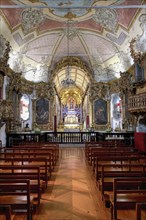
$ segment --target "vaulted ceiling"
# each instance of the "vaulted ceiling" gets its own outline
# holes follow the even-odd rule
[[[98,0],[15,0],[0,0],[0,29],[1,41],[6,40],[10,42],[11,50],[9,64],[14,71],[22,73],[22,76],[29,80],[36,82],[52,80],[51,74],[57,63],[61,61],[65,57],[79,57],[83,63],[88,66],[91,71],[92,79],[98,82],[106,82],[120,77],[120,73],[129,69],[133,62],[130,52],[130,41],[134,38],[146,40],[146,0],[110,0],[106,1]],[[89,74],[85,69],[77,68],[74,64],[70,66],[70,77],[84,93],[90,80]],[[66,68],[62,67],[56,74],[53,79],[56,85],[58,92],[62,90],[62,86],[61,82],[66,79]]]

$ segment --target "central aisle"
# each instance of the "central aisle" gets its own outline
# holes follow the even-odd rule
[[[95,185],[95,181],[93,179],[91,172],[89,172],[89,169],[85,162],[84,149],[79,147],[74,148],[70,148],[62,147],[60,150],[60,160],[56,170],[54,174],[49,182],[48,190],[42,196],[41,205],[38,214],[38,216],[34,216],[34,219],[45,220],[106,220],[110,218],[106,216],[106,212],[98,192]]]

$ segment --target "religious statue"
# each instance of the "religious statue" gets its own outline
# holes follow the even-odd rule
[[[74,109],[74,99],[72,97],[69,101],[69,108],[70,110]]]

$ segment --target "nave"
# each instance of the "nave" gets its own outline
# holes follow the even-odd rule
[[[107,220],[111,219],[110,208],[105,208],[105,207],[101,198],[101,192],[99,192],[95,182],[95,177],[93,176],[91,168],[86,161],[83,147],[60,147],[60,157],[51,178],[48,182],[48,187],[46,191],[42,194],[41,198],[41,202],[39,207],[33,216],[33,220]],[[134,210],[130,211],[123,210],[118,212],[119,219],[124,220],[136,219],[136,215]],[[16,213],[16,215],[12,214],[12,220],[22,220],[26,219],[26,215]],[[141,219],[144,220],[144,218]]]
[[[74,148],[70,148],[62,147],[60,150],[60,160],[57,168],[52,180],[49,184],[50,186],[47,192],[42,197],[41,206],[40,211],[38,215],[35,219],[37,220],[41,219],[62,220],[75,220],[86,219],[84,220],[108,219],[106,214],[104,211],[104,207],[100,206],[101,203],[98,200],[96,196],[96,188],[94,183],[91,177],[85,162],[84,151],[81,147]]]

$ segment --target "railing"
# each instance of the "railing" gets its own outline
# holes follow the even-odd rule
[[[66,144],[68,143],[72,143],[76,144],[79,143],[83,143],[92,141],[107,140],[105,141],[112,140],[121,140],[125,142],[127,144],[132,144],[133,140],[134,133],[132,132],[117,132],[113,133],[101,132],[44,132],[38,133],[24,132],[21,132],[17,133],[11,133],[7,134],[7,147],[9,147],[15,145],[22,144],[25,142],[54,142]]]
[[[146,93],[142,93],[144,94],[139,94],[131,96],[128,98],[128,111],[137,113],[140,112],[145,112],[146,110]]]

